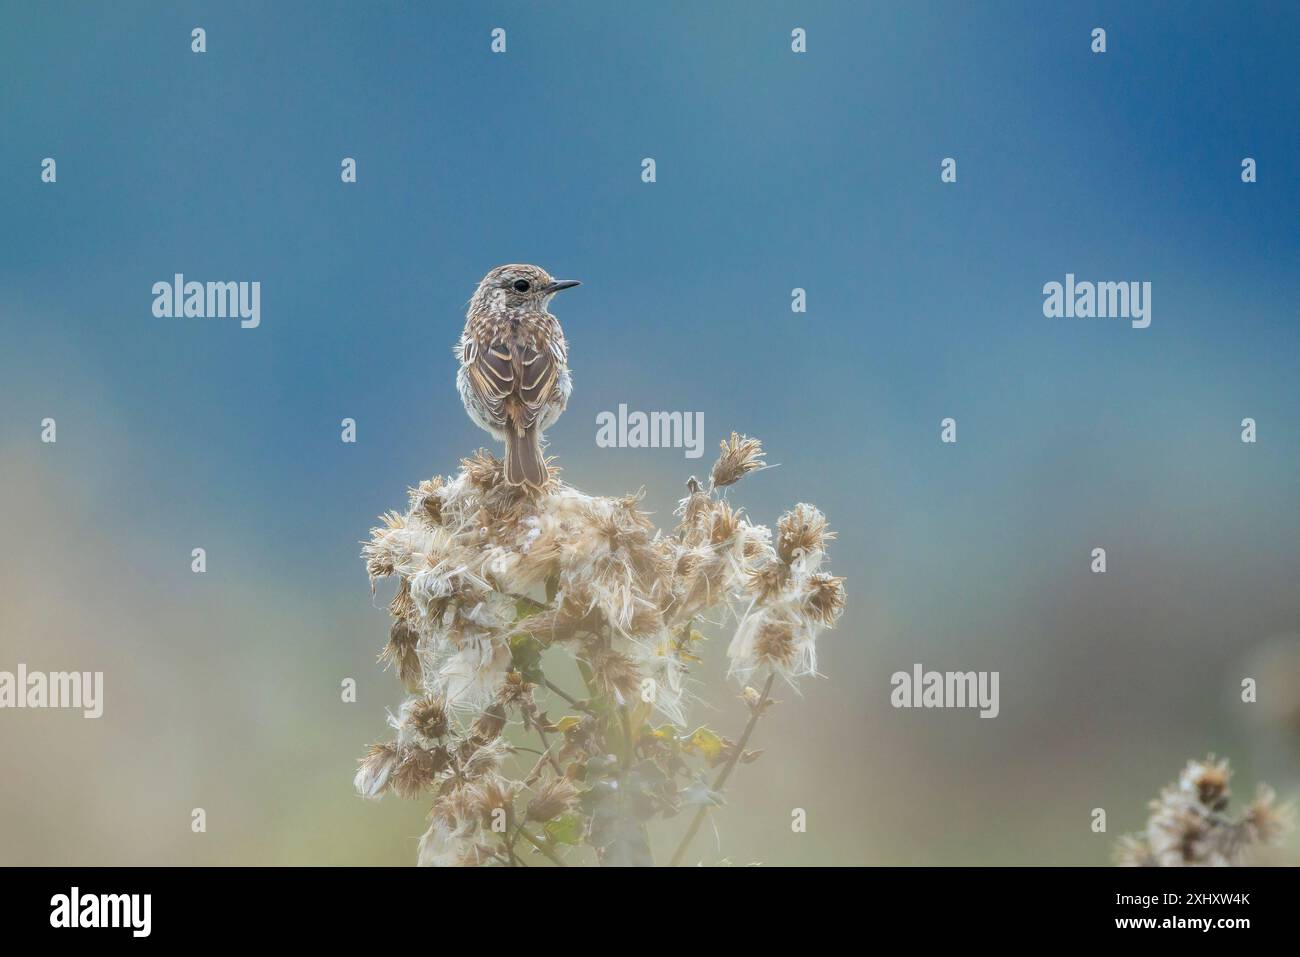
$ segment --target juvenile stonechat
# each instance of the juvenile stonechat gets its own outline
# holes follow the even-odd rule
[[[552,297],[559,291],[580,285],[576,280],[554,280],[545,270],[533,265],[511,264],[494,268],[483,278],[469,303],[464,331],[455,352],[460,364],[456,383],[466,410],[473,421],[505,444],[504,476],[509,485],[541,488],[546,484],[547,472],[541,452],[542,434],[563,412],[572,388],[567,362],[567,345],[558,320],[547,310]]]

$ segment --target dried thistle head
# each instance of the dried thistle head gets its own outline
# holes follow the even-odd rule
[[[510,747],[507,741],[499,736],[486,740],[472,733],[468,737],[461,741],[451,755],[453,777],[459,785],[466,785],[486,775],[498,773],[510,752]]]
[[[769,620],[760,625],[755,638],[754,645],[755,657],[761,662],[780,668],[789,668],[794,662],[796,655],[796,645],[794,627],[790,622],[781,620]]]
[[[836,536],[829,531],[825,516],[812,505],[800,503],[778,520],[777,552],[783,562],[789,565],[799,558],[824,551],[826,542]]]
[[[751,472],[765,467],[764,454],[761,443],[758,439],[745,437],[732,432],[729,438],[720,442],[721,452],[712,469],[711,476],[712,487],[719,488],[732,485]]]
[[[354,786],[360,795],[368,799],[378,799],[389,786],[391,773],[398,760],[398,751],[394,743],[376,743],[370,745],[365,756],[358,762],[359,766],[354,781]]]
[[[477,718],[472,727],[473,734],[477,739],[488,740],[498,737],[504,728],[507,721],[507,715],[505,706],[499,699],[489,704]]]
[[[392,618],[397,621],[405,622],[414,629],[418,614],[418,609],[411,594],[409,579],[403,578],[400,582],[394,596],[389,605],[389,611]]]
[[[467,805],[467,792],[462,784],[441,789],[429,812],[429,819],[437,822],[448,830],[458,830],[472,816]]]
[[[1275,805],[1276,794],[1268,785],[1260,784],[1257,788],[1256,796],[1246,807],[1242,822],[1245,839],[1250,843],[1270,846],[1278,844],[1294,828],[1295,818],[1295,809],[1290,805]]]
[[[720,545],[732,540],[741,526],[741,516],[739,512],[732,509],[730,505],[724,501],[719,501],[711,511],[709,518],[709,526],[708,531],[710,544]]]
[[[362,553],[366,561],[368,575],[372,584],[372,592],[375,579],[391,577],[397,569],[399,544],[394,541],[393,531],[403,529],[405,525],[405,518],[397,512],[390,510],[379,517],[383,525],[372,529],[369,542],[364,543]]]
[[[422,481],[417,487],[409,489],[408,496],[410,510],[412,515],[431,525],[440,525],[442,518],[442,505],[440,494],[443,484],[441,476]]]
[[[655,635],[662,630],[664,623],[663,617],[659,609],[648,601],[642,600],[634,600],[631,614],[624,627],[625,634],[634,637],[646,637]]]
[[[565,583],[557,596],[559,613],[571,623],[581,622],[594,612],[598,601],[594,590],[588,582],[576,581]]]
[[[434,787],[439,773],[447,767],[449,760],[448,751],[440,746],[432,750],[416,747],[407,748],[402,751],[391,775],[391,786],[398,795],[405,798],[415,798]]]
[[[544,784],[530,802],[526,814],[526,819],[539,822],[549,821],[565,813],[575,805],[580,792],[578,786],[565,777],[556,777]]]
[[[627,654],[605,647],[596,647],[589,651],[589,662],[598,685],[606,696],[620,703],[630,700],[635,693],[641,680],[641,676],[634,661]]]
[[[1220,811],[1228,805],[1231,795],[1228,784],[1232,773],[1226,760],[1218,761],[1211,755],[1204,761],[1191,760],[1180,775],[1179,785],[1183,791],[1195,795],[1197,801],[1212,811]]]
[[[450,729],[450,718],[445,699],[438,694],[430,694],[421,698],[412,705],[408,713],[407,719],[412,730],[426,739],[437,739],[445,737]]]
[[[687,497],[680,501],[674,513],[681,517],[676,530],[678,535],[687,546],[698,545],[702,537],[702,519],[713,508],[714,500],[709,493],[702,490],[693,478]]]
[[[1177,783],[1163,788],[1158,799],[1150,803],[1151,812],[1144,832],[1121,839],[1116,849],[1116,861],[1121,864],[1139,866],[1229,866],[1247,863],[1253,847],[1277,843],[1292,827],[1292,813],[1290,807],[1275,807],[1273,790],[1261,784],[1254,799],[1240,815],[1234,817],[1228,810],[1231,795],[1228,786],[1231,771],[1226,760],[1218,761],[1212,755],[1204,760],[1191,760],[1180,774]]]
[[[808,577],[804,585],[803,608],[810,617],[821,624],[832,625],[843,610],[845,602],[844,578],[822,573],[818,573]]]
[[[532,692],[535,686],[526,680],[522,672],[512,669],[506,675],[497,692],[497,702],[505,707],[522,705],[526,706],[532,704]]]
[[[781,562],[771,561],[746,570],[746,587],[759,603],[765,603],[777,597],[785,588],[790,578],[789,566]]]
[[[473,455],[461,460],[462,471],[469,483],[482,491],[491,490],[503,482],[503,462],[485,449],[479,448]]]
[[[552,779],[534,789],[528,819],[544,822],[571,811],[585,820],[589,813],[579,780],[592,787],[592,764],[609,759],[611,728],[602,717],[604,701],[637,705],[631,712],[642,723],[638,692],[645,677],[655,681],[653,708],[675,727],[685,727],[686,672],[696,656],[692,623],[721,608],[741,619],[728,652],[737,675],[765,665],[789,678],[815,672],[815,636],[821,626],[833,624],[844,604],[842,579],[817,573],[826,540],[831,537],[820,511],[802,504],[782,518],[780,552],[768,527],[757,525],[714,493],[764,465],[760,442],[734,434],[723,445],[708,490],[691,481],[676,534],[660,534],[640,507],[643,492],[618,498],[585,495],[559,481],[551,463],[545,488],[527,491],[505,484],[500,460],[483,449],[463,461],[459,476],[425,481],[409,491],[406,515],[386,514],[363,551],[371,577],[396,577],[397,591],[389,606],[394,622],[382,659],[393,664],[410,692],[394,724],[397,742],[374,746],[360,763],[356,786],[365,796],[437,794],[428,829],[419,843],[421,864],[508,862],[484,827],[493,811],[513,813],[516,792],[537,782],[546,764],[514,748],[504,735],[511,715],[522,719],[522,731],[563,732],[562,747],[548,754],[561,765]],[[565,653],[590,667],[586,702],[551,688],[581,713],[552,722],[532,699],[547,648],[547,662]],[[674,776],[689,756],[654,737],[647,722],[633,729],[640,746]],[[715,735],[707,759],[750,761],[755,755]],[[656,793],[652,802],[662,811],[677,807],[675,793]],[[1261,832],[1271,820],[1266,810],[1258,816]],[[747,699],[752,710],[771,704]]]
[[[417,649],[419,633],[404,620],[398,620],[391,625],[389,640],[379,656],[379,661],[386,666],[390,664],[395,666],[399,679],[408,691],[418,690],[423,675]]]
[[[520,788],[518,783],[495,773],[484,775],[465,788],[468,808],[473,816],[490,826],[503,810],[508,821],[513,816],[514,793]]]

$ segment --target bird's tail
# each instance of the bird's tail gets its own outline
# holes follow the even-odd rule
[[[537,435],[536,424],[521,430],[511,426],[507,430],[506,450],[504,470],[507,483],[513,486],[527,485],[537,489],[544,487],[547,477],[547,471],[542,458]]]

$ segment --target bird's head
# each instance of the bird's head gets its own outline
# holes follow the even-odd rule
[[[509,264],[495,267],[483,278],[470,302],[470,314],[493,314],[527,312],[545,312],[552,296],[559,291],[581,285],[577,280],[556,280],[540,267],[526,264]]]

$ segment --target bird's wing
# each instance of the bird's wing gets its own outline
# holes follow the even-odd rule
[[[534,424],[551,396],[559,369],[554,349],[544,346],[539,350],[529,345],[520,345],[518,359],[519,379],[518,394],[524,405],[524,427]]]
[[[563,343],[539,341],[534,343],[519,342],[513,352],[506,342],[496,339],[484,346],[467,337],[462,357],[473,392],[492,418],[504,424],[507,417],[507,405],[513,413],[514,425],[523,430],[536,423],[551,396],[563,358]],[[517,401],[507,402],[513,396]]]
[[[462,357],[473,393],[494,420],[505,423],[505,401],[515,388],[515,374],[508,348],[503,343],[493,343],[484,348],[479,347],[472,337],[466,336]]]

